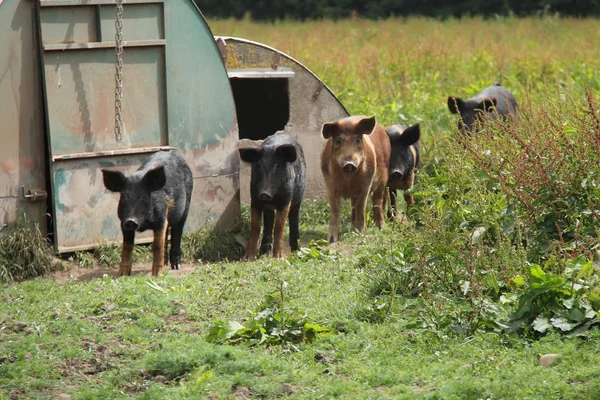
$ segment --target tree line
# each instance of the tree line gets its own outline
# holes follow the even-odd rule
[[[458,17],[479,15],[484,17],[513,15],[518,16],[545,15],[557,13],[563,16],[583,17],[600,15],[600,0],[464,0],[460,1],[438,0],[250,0],[194,0],[205,16],[221,18],[243,18],[247,16],[255,20],[270,21],[281,19],[309,20],[314,19],[339,19],[357,15],[364,18],[377,19],[398,16],[424,16],[438,18]]]

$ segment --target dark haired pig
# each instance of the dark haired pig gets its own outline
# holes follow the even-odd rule
[[[261,228],[261,217],[264,213],[264,230],[260,250],[261,255],[273,251],[272,257],[283,258],[284,231],[285,222],[289,217],[289,241],[292,251],[296,251],[299,246],[299,219],[300,207],[306,185],[306,167],[302,147],[294,138],[286,134],[275,134],[266,138],[259,148],[238,148],[241,160],[252,164],[251,171],[251,226],[250,235],[244,256],[244,260],[250,260],[256,257],[259,237]],[[273,224],[275,240],[273,245]],[[275,219],[275,210],[277,214]]]
[[[390,140],[391,150],[389,165],[388,185],[390,197],[390,207],[388,210],[388,218],[394,219],[396,212],[396,200],[397,190],[407,190],[411,188],[416,181],[416,170],[420,165],[420,128],[419,123],[408,128],[402,124],[397,124],[386,128],[386,131]],[[408,207],[414,204],[414,199],[412,195],[408,194],[404,194],[404,198]]]
[[[183,157],[174,151],[161,151],[152,155],[133,175],[126,177],[121,172],[102,169],[105,187],[109,190],[121,194],[118,205],[118,216],[121,222],[123,238],[122,258],[118,276],[131,275],[133,246],[136,231],[142,232],[150,228],[154,231],[152,276],[158,276],[163,264],[167,264],[167,246],[168,228],[171,228],[171,241],[170,260],[172,269],[181,269],[181,250],[180,246],[183,229],[188,213],[193,186],[192,172]]]
[[[448,107],[451,113],[458,114],[460,118],[458,124],[459,131],[465,131],[470,135],[473,131],[473,127],[476,122],[483,122],[485,118],[495,119],[498,118],[508,118],[509,116],[515,119],[517,118],[517,102],[515,96],[508,90],[496,82],[494,85],[486,88],[473,97],[466,100],[451,96],[448,97]]]
[[[326,141],[321,153],[321,169],[325,182],[331,211],[330,215],[328,239],[331,243],[339,240],[340,203],[342,198],[350,198],[352,207],[352,224],[358,230],[363,232],[366,228],[366,207],[368,195],[372,195],[373,213],[373,218],[377,226],[382,230],[385,226],[383,208],[388,178],[388,169],[390,154],[390,142],[385,130],[382,126],[376,123],[375,117],[351,116],[340,120],[323,124],[322,135]]]

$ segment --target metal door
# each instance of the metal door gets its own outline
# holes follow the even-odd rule
[[[39,20],[41,36],[54,214],[55,246],[60,253],[93,247],[103,242],[120,240],[119,222],[116,216],[116,196],[104,188],[100,169],[106,167],[118,168],[125,173],[132,173],[150,153],[175,146],[181,150],[193,169],[195,183],[193,203],[187,228],[199,228],[209,216],[208,212],[201,215],[196,204],[210,198],[205,204],[215,204],[210,211],[219,218],[226,207],[240,213],[235,201],[237,180],[229,177],[235,175],[240,164],[228,162],[235,151],[234,139],[237,134],[234,105],[226,74],[213,38],[202,17],[191,1],[177,0],[127,0],[124,5],[123,36],[124,44],[123,67],[123,116],[124,134],[121,141],[116,140],[114,131],[115,53],[115,0],[39,0]],[[205,69],[196,69],[193,63],[199,61]],[[147,233],[139,238],[147,241],[151,235]],[[202,110],[194,111],[197,105],[206,105]],[[196,77],[207,74],[201,81]]]

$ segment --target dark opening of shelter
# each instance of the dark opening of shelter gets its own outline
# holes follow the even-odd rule
[[[289,119],[289,97],[288,78],[260,78],[256,79],[240,78],[232,78],[230,80],[236,107],[240,139],[262,140],[278,131],[283,130]]]

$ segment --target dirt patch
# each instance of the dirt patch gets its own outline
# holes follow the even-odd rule
[[[72,281],[81,282],[89,281],[93,279],[101,278],[105,275],[115,278],[118,276],[118,265],[112,268],[107,267],[84,268],[79,266],[74,262],[61,262],[68,267],[64,270],[51,273],[46,277],[59,283],[74,282]],[[181,270],[171,270],[170,267],[163,267],[162,273],[165,273],[177,276],[188,274],[193,272],[198,264],[184,263]],[[151,277],[152,266],[151,262],[134,264],[132,268],[132,275],[137,276],[141,275]]]

